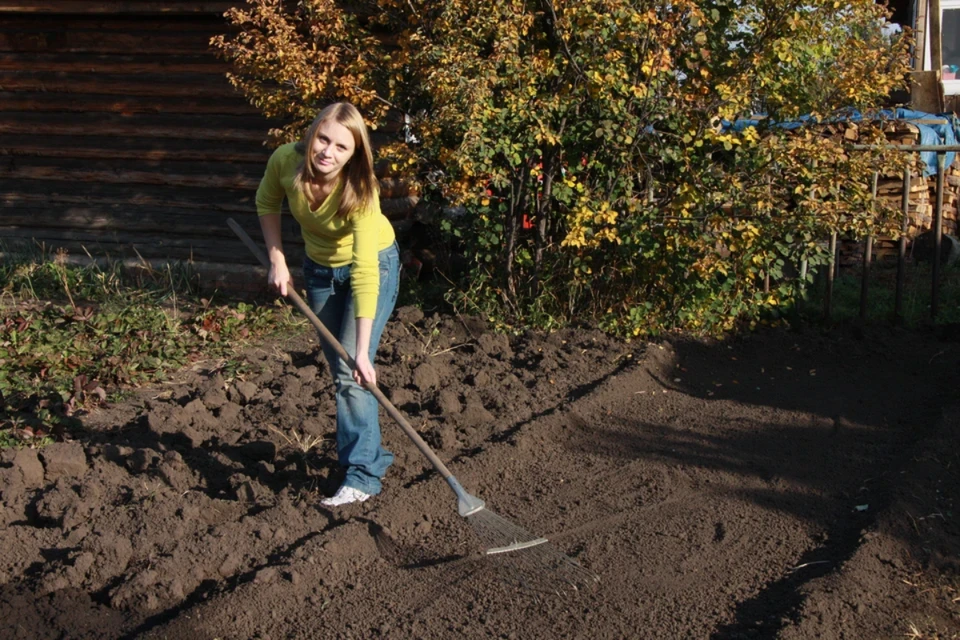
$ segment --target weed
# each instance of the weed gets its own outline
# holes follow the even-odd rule
[[[312,436],[306,433],[300,434],[295,429],[291,429],[289,436],[282,431],[271,425],[268,425],[268,429],[280,436],[288,445],[294,447],[304,454],[324,441],[323,436]]]
[[[73,415],[96,407],[129,388],[166,379],[174,371],[200,359],[219,358],[230,377],[240,375],[244,366],[236,360],[237,351],[252,340],[303,325],[295,320],[290,308],[280,303],[258,305],[228,301],[218,304],[198,296],[191,275],[183,265],[131,270],[117,263],[103,264],[93,261],[78,265],[63,251],[50,255],[40,253],[5,255],[0,268],[0,403],[0,448],[11,446],[11,438],[62,437],[78,424]]]

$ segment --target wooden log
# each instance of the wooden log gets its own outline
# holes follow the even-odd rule
[[[0,13],[25,14],[35,13],[42,14],[93,14],[122,15],[126,14],[153,15],[202,14],[221,15],[234,6],[235,2],[177,2],[168,0],[159,2],[155,1],[151,2],[122,0],[5,0],[0,3]]]
[[[112,201],[125,206],[154,205],[161,206],[187,207],[194,203],[193,208],[230,211],[255,212],[255,190],[215,189],[207,187],[177,187],[173,189],[164,185],[124,183],[85,183],[74,181],[40,181],[23,181],[15,183],[15,188],[0,194],[0,202],[14,206],[18,204],[27,205],[35,201],[33,197],[48,197],[52,203],[62,198],[63,203],[98,206],[101,199],[106,205]]]
[[[193,161],[227,163],[265,165],[269,157],[269,151],[262,151],[245,153],[236,151],[228,152],[221,149],[205,148],[190,150],[115,149],[111,148],[86,148],[75,146],[52,147],[46,146],[6,146],[8,140],[0,141],[4,146],[0,148],[0,155],[84,159],[172,161],[177,162]]]
[[[49,250],[62,246],[79,255],[89,252],[95,256],[106,255],[135,256],[139,254],[145,258],[159,258],[244,263],[248,253],[238,239],[225,236],[195,236],[184,233],[176,236],[108,231],[88,231],[19,227],[0,227],[0,239],[6,245],[17,242],[42,245]],[[303,258],[303,241],[295,236],[284,239],[284,248],[291,264],[298,264]],[[250,226],[252,233],[257,228]]]
[[[206,53],[199,55],[184,55],[156,56],[152,59],[145,59],[134,56],[114,54],[74,54],[0,53],[0,71],[12,71],[85,73],[197,73],[224,74],[231,69],[229,63],[216,60]]]
[[[122,96],[145,96],[178,99],[185,97],[200,98],[226,98],[243,101],[243,96],[220,74],[197,76],[183,73],[172,75],[148,76],[144,75],[126,76],[111,74],[93,76],[89,74],[38,73],[0,72],[0,84],[6,92],[41,92],[53,94],[115,95]]]
[[[124,114],[150,113],[165,114],[224,114],[247,115],[260,114],[255,108],[236,98],[219,100],[186,98],[173,101],[159,102],[155,99],[139,98],[125,98],[105,96],[74,96],[67,100],[61,96],[42,93],[13,93],[0,91],[0,112],[13,111],[34,111],[80,113],[98,112]]]
[[[198,34],[154,33],[147,32],[130,34],[84,31],[70,32],[52,30],[29,32],[8,32],[0,31],[0,51],[23,53],[90,53],[105,54],[109,53],[122,54],[195,54],[212,53],[208,38]]]
[[[44,166],[26,166],[28,167],[0,168],[0,175],[6,179],[39,180],[49,179],[62,180],[71,180],[92,183],[129,184],[144,184],[256,190],[260,179],[241,175],[225,176],[216,176],[200,174],[192,175],[181,175],[164,172],[130,171],[126,170],[106,171],[78,170]]]
[[[233,116],[228,117],[179,115],[173,118],[148,115],[133,117],[91,113],[77,114],[65,119],[46,113],[10,113],[6,119],[0,119],[0,134],[11,135],[31,135],[90,136],[98,138],[125,137],[139,137],[153,139],[177,139],[201,141],[239,142],[263,144],[270,123],[261,117],[255,116],[245,118]],[[246,128],[238,127],[247,119],[253,126]],[[165,124],[164,120],[169,120],[171,124]]]
[[[38,207],[34,205],[27,207],[13,207],[0,205],[0,209],[3,213],[3,226],[11,228],[52,229],[66,229],[82,232],[105,232],[125,234],[155,234],[176,237],[182,233],[194,236],[231,237],[231,232],[225,223],[228,217],[246,220],[251,228],[259,229],[259,221],[251,210],[230,212],[222,211],[179,211],[172,207],[154,205],[130,207],[112,206],[59,205],[55,207]],[[291,215],[283,215],[280,220],[284,240],[300,238],[300,227]],[[56,215],[48,215],[52,210],[56,211]]]
[[[224,197],[221,192],[205,191],[205,197],[186,199],[178,196],[164,195],[148,195],[139,190],[133,192],[121,193],[114,195],[85,195],[52,193],[4,192],[0,194],[0,207],[11,209],[25,209],[42,205],[51,209],[65,209],[68,204],[108,210],[130,210],[146,206],[163,207],[166,211],[184,210],[198,210],[214,213],[249,213],[255,210],[255,204],[251,195],[244,198]],[[11,222],[8,214],[4,214],[3,223],[23,224],[19,222]]]
[[[5,14],[0,26],[0,31],[9,32],[91,31],[127,33],[141,31],[149,31],[155,33],[182,33],[191,32],[206,36],[224,34],[236,29],[219,15],[198,15],[157,18],[149,16],[97,14],[64,14],[53,20],[50,16],[40,13],[24,14],[13,13]]]

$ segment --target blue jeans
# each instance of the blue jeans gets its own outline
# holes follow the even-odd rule
[[[339,464],[346,469],[346,477],[343,484],[372,495],[379,493],[382,489],[381,480],[394,458],[393,454],[382,447],[377,400],[370,392],[355,382],[351,370],[328,345],[323,344],[323,350],[333,376],[336,390],[337,425],[336,431]],[[304,260],[304,275],[309,305],[326,327],[341,343],[351,358],[355,357],[356,341],[356,326],[353,296],[350,279],[351,266],[332,268],[314,262],[308,258]],[[376,310],[372,328],[369,357],[371,363],[375,363],[375,354],[385,325],[395,306],[399,285],[399,250],[396,243],[379,252],[380,283]]]

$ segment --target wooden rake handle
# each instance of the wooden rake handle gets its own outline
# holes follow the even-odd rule
[[[365,382],[364,387],[373,394],[379,403],[399,425],[410,439],[448,483],[453,479],[452,473],[398,410],[375,384]],[[356,370],[356,364],[341,344],[329,331],[322,322],[298,294],[292,284],[288,288],[287,298],[307,317],[317,330],[324,342],[333,347],[337,354],[352,370]],[[260,248],[231,217],[226,221],[228,225],[260,262],[265,267],[270,268],[269,260]]]

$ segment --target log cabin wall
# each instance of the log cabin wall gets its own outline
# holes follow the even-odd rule
[[[0,4],[0,203],[0,252],[16,250],[18,245],[67,250],[70,255],[152,262],[190,261],[205,287],[263,289],[255,260],[225,225],[226,218],[233,217],[256,239],[260,237],[253,197],[270,150],[262,144],[270,125],[224,78],[229,67],[209,49],[209,38],[228,29],[222,13],[234,3],[173,0],[108,2],[83,0],[25,0]],[[393,221],[403,219],[416,203],[416,197],[395,180],[384,180],[383,209]],[[303,244],[292,216],[284,216],[284,239],[290,265],[300,265]]]

